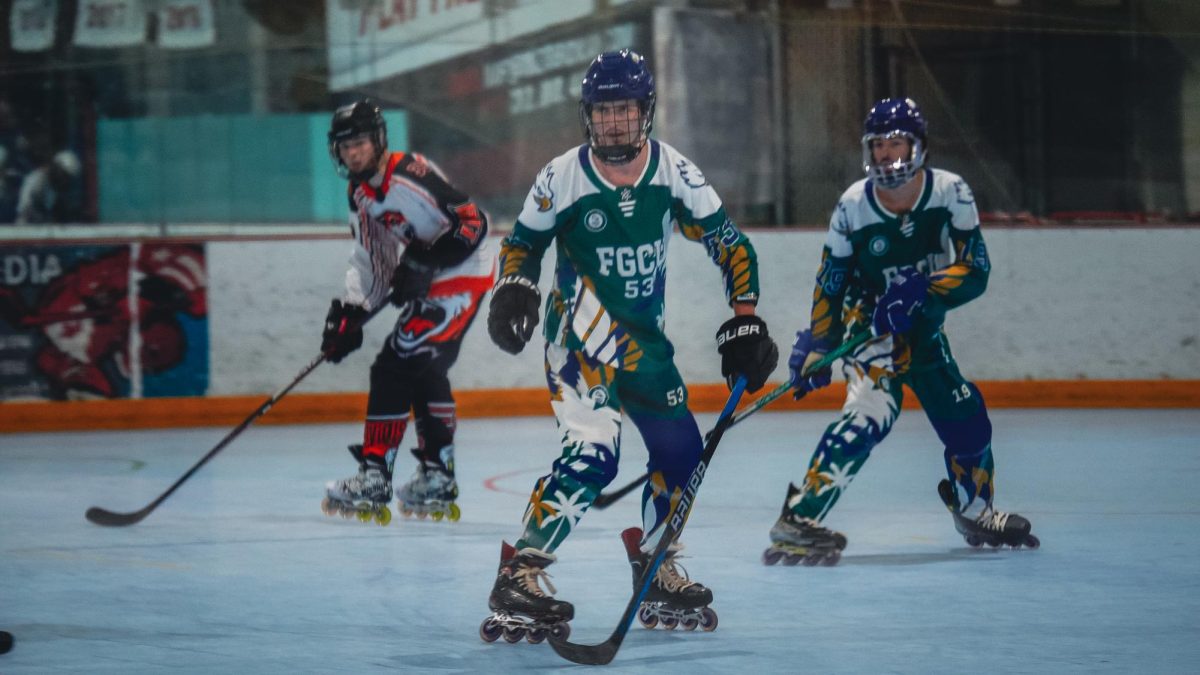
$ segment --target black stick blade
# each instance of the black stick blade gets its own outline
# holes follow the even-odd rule
[[[575,663],[586,665],[604,665],[610,663],[614,658],[620,646],[620,640],[609,639],[598,645],[584,645],[572,643],[553,634],[549,636],[548,641],[555,652],[565,659]]]
[[[95,524],[105,526],[126,526],[135,524],[144,518],[146,514],[145,510],[133,513],[117,513],[98,507],[90,507],[85,514],[85,518],[89,521]]]

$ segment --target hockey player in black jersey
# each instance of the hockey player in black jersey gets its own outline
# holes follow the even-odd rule
[[[487,246],[487,215],[420,153],[389,152],[386,123],[379,107],[369,100],[360,100],[336,110],[328,134],[329,152],[339,175],[347,179],[351,234],[354,242],[342,297],[333,300],[324,325],[321,350],[336,364],[363,344],[362,325],[371,310],[389,301],[399,307],[399,319],[370,369],[370,388],[362,443],[349,446],[359,466],[355,476],[329,483],[323,507],[327,514],[357,515],[363,521],[389,522],[393,464],[412,414],[418,436],[412,452],[418,462],[413,478],[398,489],[397,500],[405,516],[459,519],[454,459],[455,405],[447,375],[484,294],[491,288],[495,273],[495,253]]]

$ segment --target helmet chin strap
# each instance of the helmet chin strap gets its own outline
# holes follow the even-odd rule
[[[604,163],[612,165],[623,165],[628,164],[638,157],[641,150],[645,145],[644,139],[643,142],[637,145],[630,144],[620,145],[601,146],[593,142],[591,147],[597,158]]]

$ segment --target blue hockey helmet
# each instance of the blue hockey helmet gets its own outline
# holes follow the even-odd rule
[[[926,159],[927,139],[927,127],[925,119],[914,100],[906,98],[887,98],[879,101],[869,110],[863,126],[862,146],[863,150],[863,168],[868,177],[877,185],[886,189],[893,189],[903,185],[913,178],[924,165]],[[874,160],[872,149],[872,140],[902,138],[909,140],[910,146],[909,156],[888,164],[877,164]]]
[[[373,176],[380,158],[387,149],[387,126],[379,106],[369,99],[362,99],[338,108],[333,115],[327,136],[329,153],[339,176],[346,179],[362,182]],[[374,159],[369,169],[353,175],[341,159],[338,143],[363,135],[368,135],[375,149]]]
[[[594,153],[604,161],[616,164],[628,162],[636,157],[648,139],[652,126],[656,98],[654,80],[643,56],[629,49],[601,53],[593,60],[585,74],[581,86],[580,114],[586,138]],[[638,119],[634,127],[606,138],[603,130],[596,129],[593,123],[593,110],[597,104],[629,100],[637,101],[639,109]]]

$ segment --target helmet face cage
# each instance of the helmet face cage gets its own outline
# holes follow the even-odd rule
[[[926,156],[924,144],[921,139],[908,132],[899,130],[880,134],[867,134],[862,137],[863,159],[863,170],[874,185],[887,189],[895,189],[905,184],[914,178],[924,165]],[[872,142],[876,140],[885,140],[903,137],[910,142],[910,149],[908,156],[887,164],[875,163]]]
[[[863,152],[863,169],[873,183],[886,189],[898,188],[914,178],[924,165],[926,158],[926,144],[927,126],[922,114],[913,99],[890,98],[881,100],[872,107],[864,122],[864,134],[861,140]],[[877,164],[874,159],[872,141],[905,138],[911,146],[908,156],[887,164]]]
[[[597,111],[595,104],[581,102],[580,109],[581,118],[586,137],[593,152],[607,163],[622,164],[633,160],[645,144],[651,131],[654,108],[654,100],[652,96],[649,100],[638,100],[639,114],[633,121],[602,104]],[[600,129],[609,129],[616,125],[624,124],[628,126],[617,136],[630,141],[626,143],[613,143],[597,129],[596,121]]]
[[[614,164],[628,163],[637,156],[647,141],[652,128],[656,100],[653,77],[646,65],[645,59],[635,52],[625,49],[620,51],[602,53],[593,61],[584,77],[581,88],[580,116],[585,136],[593,152],[603,161]],[[631,100],[637,102],[639,113],[635,121],[622,116],[618,119],[616,112],[601,104]],[[629,126],[616,136],[624,142],[612,143],[613,138],[603,132],[624,123]]]
[[[368,99],[363,99],[339,108],[335,111],[328,134],[328,150],[338,176],[344,179],[363,182],[371,178],[376,172],[378,163],[387,148],[387,135],[386,122],[379,107]],[[373,160],[367,168],[359,172],[351,172],[341,159],[339,148],[339,143],[364,135],[369,136],[374,149]]]

